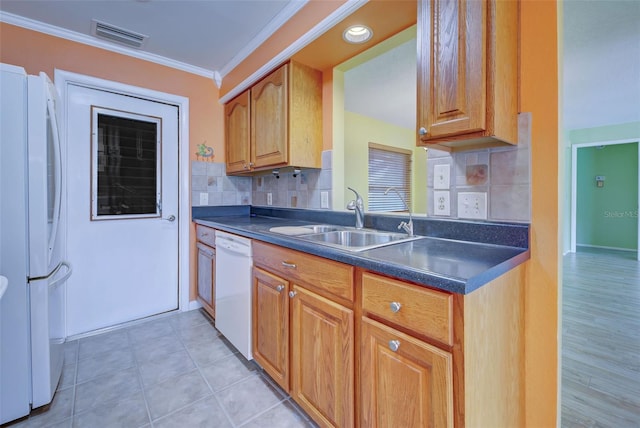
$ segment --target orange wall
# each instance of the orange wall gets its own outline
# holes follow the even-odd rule
[[[0,23],[0,62],[23,66],[30,75],[43,71],[53,80],[55,68],[187,97],[190,105],[190,142],[192,147],[189,151],[190,159],[195,159],[195,146],[206,141],[208,145],[214,147],[217,161],[224,161],[223,108],[216,100],[220,97],[214,80],[153,63],[112,52],[3,23]]]
[[[559,274],[558,147],[559,140],[558,105],[558,56],[557,1],[524,0],[521,4],[521,111],[532,112],[532,139],[531,143],[532,185],[531,258],[527,267],[527,280],[525,292],[525,319],[526,427],[556,427],[558,375],[558,281]]]
[[[219,93],[213,80],[171,68],[112,52],[3,23],[0,23],[0,62],[21,66],[30,74],[36,74],[44,70],[52,80],[55,68],[187,97],[189,101],[190,116],[189,131],[190,146],[188,152],[191,160],[195,160],[196,146],[204,142],[215,149],[215,161],[224,162],[223,106],[218,103]],[[190,296],[195,300],[195,231],[192,225],[190,233]]]

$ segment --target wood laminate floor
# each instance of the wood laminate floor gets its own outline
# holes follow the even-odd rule
[[[634,252],[589,249],[567,254],[564,258],[562,297],[562,386],[561,427],[600,427],[631,428],[640,427],[640,264]]]

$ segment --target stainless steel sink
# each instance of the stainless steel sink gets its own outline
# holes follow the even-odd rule
[[[409,237],[407,234],[372,230],[365,230],[359,229],[357,230],[341,230],[298,236],[298,238],[315,242],[325,245],[352,251],[361,251],[393,244],[398,243],[405,242],[421,238],[420,236]]]
[[[329,225],[325,225],[319,224],[321,225],[310,225],[304,226],[304,228],[309,229],[315,234],[316,233],[322,233],[338,231],[342,231],[348,228],[343,226]]]

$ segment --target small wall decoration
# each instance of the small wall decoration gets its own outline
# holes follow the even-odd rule
[[[468,165],[466,168],[466,183],[469,185],[479,185],[487,183],[488,173],[488,166],[483,164],[478,164],[476,165]]]
[[[206,141],[201,144],[197,146],[198,150],[196,153],[197,159],[197,160],[202,161],[213,161],[214,155],[214,149],[211,147],[206,145]]]

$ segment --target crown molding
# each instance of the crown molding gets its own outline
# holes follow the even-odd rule
[[[263,77],[278,65],[285,61],[348,16],[368,2],[370,0],[347,0],[345,3],[306,33],[300,38],[290,45],[264,65],[219,99],[219,102],[223,104],[232,99],[254,83]]]
[[[213,71],[157,55],[109,43],[96,38],[31,19],[26,18],[3,11],[0,15],[0,22],[6,23],[49,35],[114,52],[136,58],[190,73],[211,79],[215,82]]]

